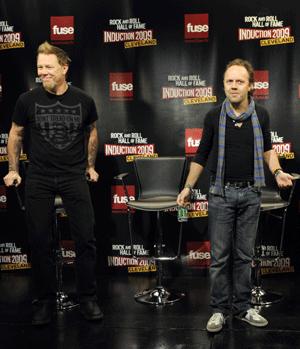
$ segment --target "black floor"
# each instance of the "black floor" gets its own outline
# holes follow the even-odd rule
[[[282,293],[284,297],[281,301],[268,307],[262,308],[262,314],[268,318],[269,326],[261,329],[253,327],[236,319],[230,319],[223,331],[218,334],[212,335],[208,334],[205,329],[207,320],[210,315],[208,304],[209,293],[207,276],[195,276],[178,278],[165,282],[168,286],[185,292],[187,297],[171,306],[155,307],[141,304],[134,301],[134,294],[138,291],[149,288],[155,284],[154,276],[132,275],[117,275],[102,277],[99,281],[99,288],[100,304],[105,315],[104,320],[99,323],[89,323],[82,319],[78,308],[66,312],[58,313],[57,318],[51,325],[40,328],[35,328],[30,325],[31,299],[30,273],[26,272],[2,272],[0,282],[0,348],[7,349],[48,349],[52,348],[77,349],[105,348],[110,349],[181,349],[221,348],[238,349],[300,348],[300,276],[295,274],[283,274],[264,277],[263,285],[265,289]]]

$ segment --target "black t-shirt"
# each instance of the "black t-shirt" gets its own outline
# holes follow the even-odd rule
[[[249,118],[238,127],[230,118],[226,117],[225,150],[225,180],[248,181],[253,181],[254,163],[254,136],[251,118]],[[205,117],[204,122],[204,127],[201,141],[196,154],[192,161],[208,167],[212,174],[216,173],[218,153],[218,137],[219,121],[221,105],[209,111]],[[263,107],[256,105],[255,108],[262,131],[264,143],[264,151],[272,150],[271,138],[269,126],[269,114]]]
[[[63,95],[57,95],[49,93],[41,86],[24,93],[18,98],[13,115],[12,119],[17,125],[25,127],[28,133],[29,148],[30,172],[48,175],[84,174],[86,168],[87,156],[87,138],[88,126],[98,119],[96,108],[93,99],[80,89],[70,85]]]

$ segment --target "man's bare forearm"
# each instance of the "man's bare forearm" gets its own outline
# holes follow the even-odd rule
[[[98,146],[98,134],[96,126],[96,123],[93,123],[90,127],[90,132],[88,142],[88,167],[91,168],[91,167],[94,168],[97,154]]]
[[[13,124],[11,129],[9,135],[7,146],[8,157],[9,167],[9,171],[14,171],[19,172],[19,159],[21,151],[23,144],[24,128],[20,126]]]
[[[187,186],[194,187],[198,179],[202,173],[204,168],[203,166],[195,162],[191,162],[190,164],[190,168],[188,176],[186,180],[185,186]]]
[[[279,163],[278,155],[276,154],[274,149],[264,152],[264,159],[268,166],[271,172],[273,173],[275,169],[281,168],[280,161]]]

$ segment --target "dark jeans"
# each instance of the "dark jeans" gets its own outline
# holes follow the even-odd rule
[[[31,256],[33,279],[37,298],[41,300],[49,300],[54,299],[56,292],[56,285],[55,264],[53,246],[54,200],[56,194],[60,194],[69,220],[71,235],[75,242],[77,287],[77,291],[81,302],[89,300],[96,299],[96,285],[95,276],[96,250],[94,232],[94,214],[88,185],[85,177],[80,175],[74,176],[62,176],[58,177],[37,175],[38,174],[28,174],[26,180],[25,192],[26,206],[26,214],[31,251]]]
[[[242,314],[250,308],[251,290],[251,265],[254,249],[260,210],[260,193],[252,187],[240,188],[236,188],[232,186],[225,186],[225,197],[209,194],[209,229],[211,245],[211,259],[210,274],[211,300],[210,304],[214,313],[219,312],[227,315],[231,309],[234,315]]]

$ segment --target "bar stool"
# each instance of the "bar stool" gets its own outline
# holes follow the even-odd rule
[[[57,286],[56,299],[56,307],[58,311],[63,311],[72,309],[80,305],[75,301],[75,297],[71,294],[67,294],[64,290],[63,279],[63,268],[65,264],[63,253],[62,241],[61,230],[59,224],[59,217],[66,215],[62,199],[60,195],[56,195],[54,205],[54,215],[53,219],[54,223],[53,228],[54,253],[55,257],[56,273]]]
[[[137,302],[159,306],[162,305],[173,304],[181,299],[186,295],[182,292],[168,289],[163,285],[163,262],[175,260],[180,257],[180,251],[182,236],[182,223],[179,223],[179,229],[177,254],[173,256],[167,256],[164,252],[163,231],[161,221],[161,216],[167,209],[177,209],[178,206],[176,200],[185,175],[186,161],[185,157],[160,157],[156,158],[135,158],[134,163],[135,174],[138,184],[138,199],[130,201],[124,178],[129,174],[125,173],[115,176],[115,179],[122,181],[127,199],[127,207],[129,230],[131,249],[131,258],[139,258],[134,254],[133,243],[133,233],[132,210],[152,211],[156,213],[156,234],[154,246],[155,255],[146,258],[151,261],[155,261],[157,267],[156,284],[154,288],[145,290],[137,293],[134,297]]]
[[[300,177],[300,175],[295,173],[290,174],[295,178],[291,187],[287,196],[284,195],[284,191],[277,188],[262,188],[261,205],[261,212],[258,233],[256,241],[255,252],[253,262],[254,266],[253,271],[253,287],[251,293],[251,304],[258,306],[266,306],[280,301],[284,297],[279,293],[264,290],[262,286],[261,269],[261,264],[262,260],[278,260],[283,253],[283,246],[287,212],[291,202],[295,188],[296,182]],[[269,215],[277,219],[281,222],[281,226],[279,248],[278,254],[275,258],[262,256],[262,251],[261,246],[262,242],[263,226],[264,220],[268,214]]]

